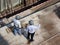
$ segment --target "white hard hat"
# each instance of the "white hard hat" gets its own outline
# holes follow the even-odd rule
[[[34,25],[34,21],[32,20],[30,20],[29,23],[30,25]]]
[[[20,20],[21,18],[18,14],[15,18],[15,19]]]

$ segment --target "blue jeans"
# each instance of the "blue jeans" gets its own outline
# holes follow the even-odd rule
[[[21,35],[21,29],[19,28],[14,28],[14,32],[13,30],[14,34],[15,36],[18,32],[19,35]]]

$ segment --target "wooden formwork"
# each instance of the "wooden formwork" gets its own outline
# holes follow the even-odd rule
[[[13,13],[18,12],[18,10],[24,9],[22,10],[25,11],[23,10],[27,8],[25,7],[29,7],[30,5],[30,9],[33,5],[34,3],[34,6],[36,2],[36,4],[40,1],[38,0],[26,0],[24,1],[20,4],[17,5],[13,7],[11,3],[10,5],[11,5],[10,9],[8,4],[7,6],[7,9],[4,9],[0,14],[3,16],[0,16],[0,18],[6,17],[7,16]]]

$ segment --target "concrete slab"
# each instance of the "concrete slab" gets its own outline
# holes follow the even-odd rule
[[[4,27],[0,29],[0,33],[2,36],[8,42],[9,45],[60,45],[59,41],[60,42],[60,19],[56,16],[57,14],[53,11],[56,7],[53,6],[53,7],[48,7],[48,8],[44,9],[33,14],[32,14],[20,20],[24,24],[28,23],[29,20],[33,19],[34,20],[35,25],[38,25],[40,23],[41,24],[41,28],[39,30],[37,30],[34,37],[34,41],[29,44],[27,44],[27,41],[26,38],[24,36],[19,36],[19,35],[15,36],[13,34],[11,31],[10,33],[7,33],[6,30],[4,29],[7,28],[7,27],[4,28]],[[54,9],[53,8],[54,7]],[[40,17],[38,18],[38,17]],[[38,16],[39,15],[39,16]],[[12,18],[12,17],[11,17]],[[4,30],[4,31],[3,30]],[[5,43],[4,44],[5,44]]]

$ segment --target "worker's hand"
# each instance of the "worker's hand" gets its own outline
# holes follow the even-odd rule
[[[11,26],[14,26],[14,23],[11,23]]]
[[[38,30],[41,26],[41,24],[38,24],[37,26]]]

